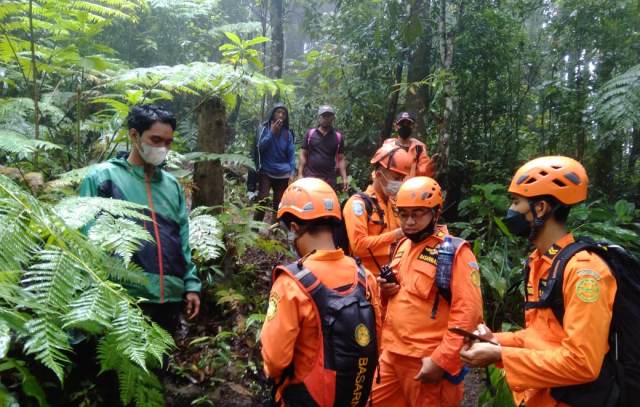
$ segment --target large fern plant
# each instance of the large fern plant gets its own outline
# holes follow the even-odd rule
[[[640,64],[632,67],[625,72],[615,77],[606,83],[600,91],[596,103],[596,113],[599,118],[620,128],[628,128],[636,126],[640,123]]]
[[[6,357],[12,347],[20,348],[55,373],[62,384],[65,378],[72,351],[70,332],[96,336],[98,341],[97,354],[102,370],[116,370],[119,379],[121,400],[126,404],[134,402],[137,406],[158,406],[163,404],[161,385],[149,369],[160,364],[163,357],[173,345],[172,338],[157,325],[147,319],[119,282],[143,283],[135,265],[130,262],[131,254],[143,240],[152,240],[147,232],[134,222],[145,217],[137,205],[121,201],[98,198],[72,198],[52,207],[42,203],[4,176],[0,176],[0,300],[0,357],[4,360],[3,369],[12,369],[23,378],[23,391],[45,404],[43,391],[31,379],[22,361]],[[93,221],[88,240],[78,229]],[[10,396],[6,387],[0,385],[0,399],[8,400]],[[31,386],[25,390],[25,382]]]

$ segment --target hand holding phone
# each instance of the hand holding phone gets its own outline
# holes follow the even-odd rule
[[[449,328],[449,331],[467,338],[470,340],[477,340],[477,341],[489,343],[498,346],[500,345],[498,343],[491,340],[486,339],[474,333],[465,330],[461,328],[456,326],[456,327]]]

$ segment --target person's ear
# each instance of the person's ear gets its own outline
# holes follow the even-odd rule
[[[551,208],[550,204],[546,201],[544,200],[540,200],[534,205],[534,209],[536,213],[536,218],[541,218],[545,216],[551,209]]]
[[[292,221],[289,226],[289,230],[297,235],[299,233],[300,229],[300,225],[293,221]]]
[[[132,128],[130,129],[129,130],[129,136],[132,142],[134,142],[138,139],[140,135],[136,128]]]

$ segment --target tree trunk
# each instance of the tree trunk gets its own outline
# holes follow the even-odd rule
[[[198,109],[198,138],[197,143],[198,151],[209,153],[224,153],[226,126],[226,113],[224,104],[220,98],[214,97],[203,102]],[[193,196],[193,207],[202,206],[221,206],[224,202],[224,176],[221,161],[205,161],[196,163],[194,174],[194,180],[196,187]],[[218,207],[217,211],[222,210]]]
[[[634,126],[632,133],[632,144],[629,157],[628,168],[628,174],[634,174],[636,167],[638,159],[640,159],[640,127]]]
[[[40,121],[39,98],[38,75],[35,47],[36,47],[33,20],[33,1],[29,0],[29,12],[28,16],[29,20],[30,41],[31,65],[32,96],[34,105],[34,137],[36,140],[40,138]],[[38,152],[34,153],[33,162],[36,171],[38,167]]]
[[[402,61],[396,65],[395,74],[392,85],[392,92],[389,97],[389,105],[386,118],[383,127],[380,137],[380,146],[383,142],[383,141],[391,136],[392,129],[397,109],[399,96],[399,91],[393,86],[401,82],[402,78],[402,74],[404,65]]]
[[[283,0],[271,0],[270,14],[271,36],[271,50],[270,73],[271,78],[282,78],[283,69],[284,47],[283,17],[284,13],[284,9]]]
[[[454,99],[453,84],[451,79],[445,79],[444,88],[445,102],[438,124],[438,140],[437,151],[439,155],[437,162],[437,168],[436,177],[446,184],[449,155],[450,129],[450,118],[454,109]],[[447,0],[440,0],[440,12],[438,25],[439,37],[440,68],[446,71],[450,71],[453,59],[453,34],[447,26]]]
[[[407,82],[412,83],[424,80],[431,71],[431,67],[432,61],[430,61],[432,36],[430,20],[431,4],[430,0],[425,1],[417,0],[411,9],[411,13],[416,13],[417,17],[422,24],[423,29],[423,33],[417,41],[414,50],[411,54],[409,59],[407,77]],[[429,87],[424,85],[416,89],[415,93],[407,92],[406,100],[407,110],[414,112],[416,116],[416,136],[422,140],[426,132],[426,127],[425,118],[427,114],[430,103],[431,96]],[[410,17],[409,21],[413,21]]]

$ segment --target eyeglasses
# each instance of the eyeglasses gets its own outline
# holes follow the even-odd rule
[[[406,220],[410,218],[415,219],[413,220],[421,219],[428,215],[428,214],[432,214],[432,209],[428,208],[421,208],[409,210],[404,208],[398,209],[396,207],[395,211],[396,215],[402,220]]]

